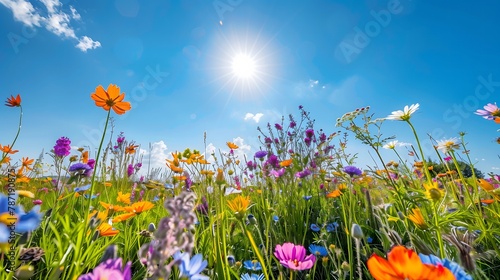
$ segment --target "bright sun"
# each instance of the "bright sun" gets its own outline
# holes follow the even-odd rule
[[[251,78],[255,75],[256,71],[256,67],[254,59],[249,56],[250,55],[242,54],[238,54],[233,58],[232,65],[233,74],[238,78],[242,79],[246,79]]]

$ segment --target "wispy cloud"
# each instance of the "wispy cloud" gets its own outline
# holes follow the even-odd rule
[[[166,144],[162,141],[152,142],[148,150],[143,149],[141,148],[139,152],[143,159],[143,168],[147,168],[148,163],[151,170],[157,168],[162,168],[166,167],[166,161],[165,161],[168,157],[167,151],[168,149]]]
[[[32,27],[43,27],[58,36],[64,39],[72,39],[78,42],[75,47],[84,52],[90,49],[94,49],[101,46],[100,42],[94,40],[87,36],[78,37],[75,32],[75,30],[71,25],[72,20],[81,20],[81,17],[77,10],[71,5],[68,12],[63,11],[63,4],[58,0],[39,0],[45,7],[46,11],[42,11],[39,9],[35,9],[31,2],[26,0],[0,0],[0,4],[12,11],[15,20],[21,22],[26,25]]]
[[[253,120],[257,123],[259,123],[260,119],[265,115],[261,113],[252,114],[254,113],[246,113],[245,117],[244,118],[245,121],[252,120]]]

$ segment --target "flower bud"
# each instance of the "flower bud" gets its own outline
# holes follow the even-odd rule
[[[364,236],[363,232],[360,226],[359,225],[354,223],[352,226],[351,230],[351,234],[354,238],[359,239],[363,238]]]

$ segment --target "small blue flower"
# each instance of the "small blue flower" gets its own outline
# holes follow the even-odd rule
[[[209,280],[208,276],[201,275],[200,273],[204,270],[208,263],[206,260],[203,260],[203,256],[200,254],[195,255],[190,259],[189,253],[184,253],[176,252],[174,255],[174,260],[180,262],[178,266],[180,272],[179,277],[182,278],[184,277],[191,280]]]
[[[371,244],[373,242],[373,238],[372,238],[368,236],[367,238],[367,242]]]
[[[89,185],[91,184],[80,187],[75,188],[74,191],[78,193],[81,193],[90,189],[91,185]]]
[[[244,269],[245,268],[249,270],[256,271],[260,271],[262,270],[262,266],[259,261],[255,260],[247,260],[243,262]]]
[[[273,220],[276,224],[279,220],[279,216],[275,215],[273,216]]]
[[[430,255],[418,254],[423,264],[441,265],[449,269],[452,273],[455,276],[456,280],[472,280],[473,278],[465,272],[463,268],[458,264],[454,262],[447,259],[442,260],[434,255]]]
[[[92,195],[91,199],[93,199],[97,198],[99,194],[96,194]],[[90,195],[89,197],[89,194],[84,194],[84,197],[87,199],[89,199]]]
[[[331,232],[332,232],[336,231],[339,226],[340,225],[336,222],[332,222],[334,223],[327,224],[326,227],[326,231],[330,233]]]
[[[230,254],[227,258],[229,265],[232,266],[236,263],[235,257],[231,255]]]
[[[308,201],[313,197],[311,196],[303,196],[303,199],[307,201]]]
[[[326,248],[325,247],[312,244],[309,247],[309,252],[317,257],[323,257],[328,255],[328,252]]]
[[[258,274],[251,274],[251,275],[247,273],[246,273],[242,275],[241,276],[240,280],[261,280],[265,279],[265,278],[264,274],[256,275]]]
[[[318,225],[314,224],[311,224],[310,227],[311,230],[315,232],[319,232],[321,229]]]

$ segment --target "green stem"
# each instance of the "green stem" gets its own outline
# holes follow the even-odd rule
[[[108,110],[108,114],[107,115],[103,133],[101,139],[98,149],[97,155],[95,161],[94,170],[91,181],[90,195],[89,196],[87,209],[87,213],[85,216],[85,226],[88,222],[88,217],[90,213],[91,204],[92,200],[91,198],[94,192],[95,184],[96,170],[98,166],[100,158],[100,156],[103,144],[105,138],[106,132],[110,117],[111,110]]]
[[[446,256],[445,255],[444,246],[440,229],[439,220],[439,215],[436,203],[433,202],[434,217],[434,221],[436,228],[436,233],[438,242],[440,258],[444,260]]]
[[[429,184],[432,184],[432,179],[429,172],[428,168],[423,151],[419,140],[418,136],[414,127],[409,120],[406,120],[413,132],[417,143],[424,167],[424,172],[426,176],[427,180]]]
[[[245,233],[248,239],[249,240],[254,251],[257,256],[257,258],[261,264],[263,273],[265,277],[266,280],[269,280],[268,272],[267,271],[267,267],[265,264],[264,258],[263,258],[261,252],[260,254],[260,250],[256,244],[252,235],[250,231],[244,225],[242,220],[238,220],[240,221],[240,225]]]
[[[13,141],[10,146],[10,150],[12,151],[15,144],[19,135],[21,130],[22,122],[23,113],[22,106],[19,106],[20,110],[19,124],[17,132],[15,137]],[[1,164],[5,158],[6,158],[9,153],[8,152],[4,152],[0,161]]]

